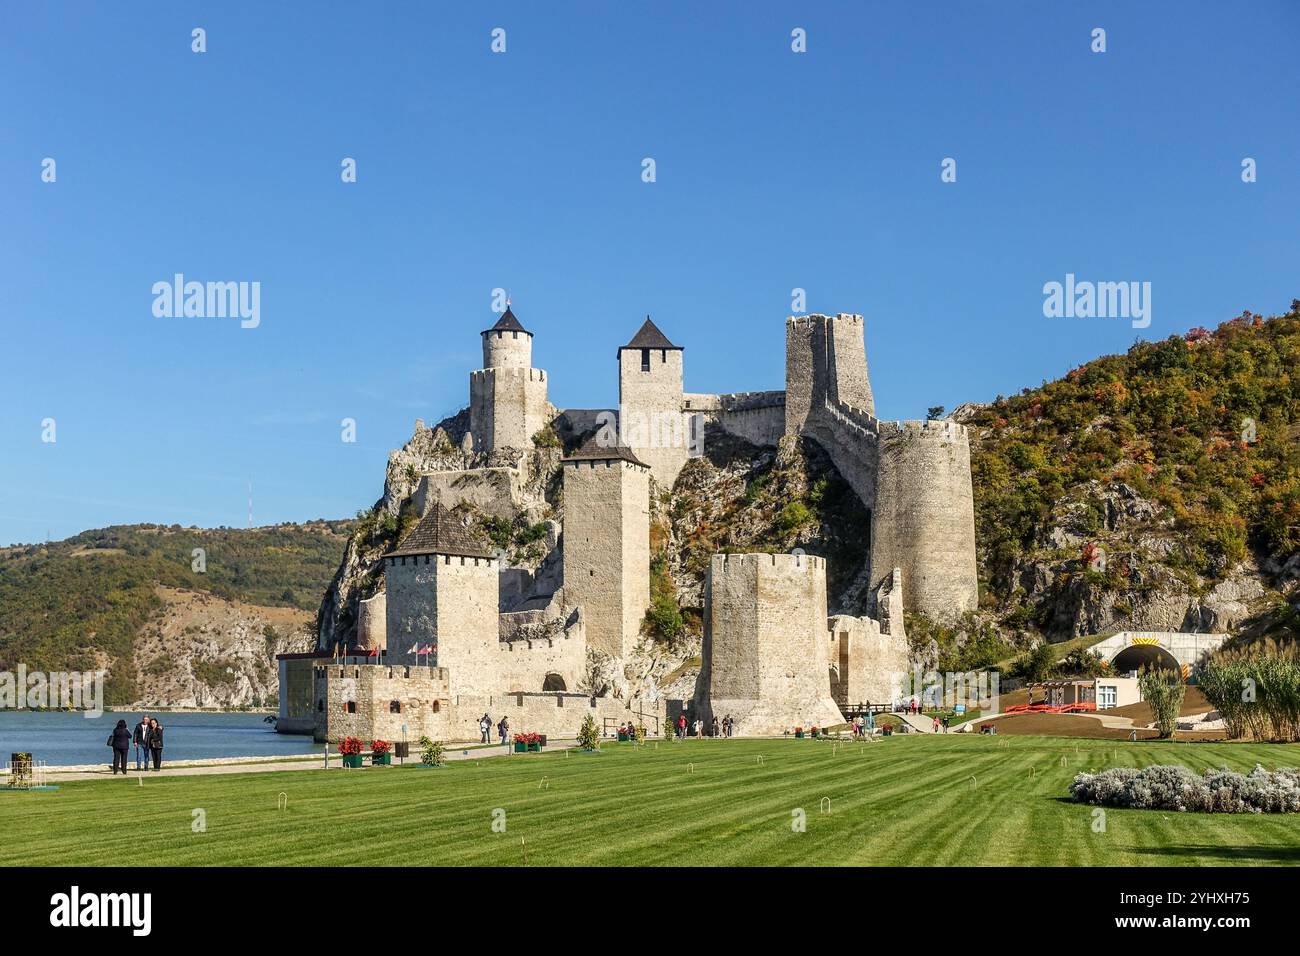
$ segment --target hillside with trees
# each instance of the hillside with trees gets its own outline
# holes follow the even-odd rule
[[[159,628],[157,619],[169,603],[165,595],[171,591],[203,594],[232,606],[314,611],[334,572],[353,521],[320,521],[249,529],[203,529],[155,525],[117,526],[83,533],[59,542],[0,548],[0,670],[14,670],[21,661],[32,671],[107,669],[106,699],[116,704],[138,700],[137,643]],[[286,615],[261,615],[286,630]],[[232,675],[223,667],[217,683],[229,682]]]

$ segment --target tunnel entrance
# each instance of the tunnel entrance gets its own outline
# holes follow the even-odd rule
[[[1181,666],[1173,654],[1162,646],[1157,644],[1134,644],[1121,650],[1112,660],[1112,670],[1118,674],[1161,669],[1174,671],[1181,674]]]

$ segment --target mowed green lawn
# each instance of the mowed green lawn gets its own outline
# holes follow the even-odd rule
[[[1094,832],[1092,808],[1068,801],[1068,785],[1076,772],[1108,766],[1179,762],[1195,769],[1225,765],[1237,770],[1300,764],[1300,746],[1181,743],[1127,743],[1079,738],[954,736],[900,737],[862,744],[799,740],[660,742],[642,749],[613,743],[600,755],[556,752],[460,762],[435,770],[406,767],[182,777],[120,778],[70,783],[58,792],[0,793],[0,865],[524,865],[564,865],[1187,865],[1300,863],[1300,818],[1275,815],[1207,815],[1107,809],[1105,833]],[[192,832],[193,810],[205,810],[206,833]],[[796,808],[806,813],[806,833],[791,830]],[[493,832],[493,811],[505,810],[505,833]],[[277,810],[279,792],[288,794],[288,810]]]

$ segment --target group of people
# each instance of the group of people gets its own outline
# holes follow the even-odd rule
[[[479,727],[481,734],[481,743],[486,744],[491,742],[491,736],[493,728],[493,721],[489,714],[485,713],[479,720]],[[500,743],[504,748],[509,749],[509,736],[510,730],[508,717],[504,716],[495,725]]]
[[[164,728],[157,719],[145,714],[132,732],[124,718],[119,720],[106,742],[113,752],[112,771],[114,775],[120,770],[123,775],[127,774],[127,756],[133,745],[135,749],[137,770],[149,770],[151,762],[153,771],[160,771],[164,740]]]
[[[689,736],[693,736],[698,739],[704,737],[706,726],[704,721],[698,717],[688,725],[687,716],[683,713],[678,716],[676,724],[676,736],[680,739],[685,739]],[[712,718],[708,736],[715,737],[733,737],[736,722],[729,714],[720,719],[716,715]]]
[[[850,723],[850,730],[853,737],[857,738],[868,737],[872,735],[874,731],[874,716],[869,710],[864,717],[860,715],[854,718]]]

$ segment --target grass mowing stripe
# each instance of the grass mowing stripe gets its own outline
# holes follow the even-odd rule
[[[1300,863],[1295,818],[1107,810],[1107,832],[1093,833],[1090,808],[1068,801],[1068,785],[1077,772],[1119,764],[1182,763],[1193,768],[1295,765],[1300,747],[1271,745],[1152,743],[954,735],[851,744],[785,740],[694,741],[641,749],[617,744],[598,756],[548,754],[459,762],[442,769],[394,768],[170,777],[69,783],[59,792],[0,795],[0,864],[430,865],[435,864],[519,865],[528,864],[941,864],[1123,865]],[[192,810],[206,812],[207,833],[191,832]],[[492,809],[506,810],[506,833],[492,832]],[[805,833],[790,828],[795,807],[807,815]],[[275,809],[279,791],[289,794],[289,809]],[[819,812],[821,797],[831,797],[830,813]]]

